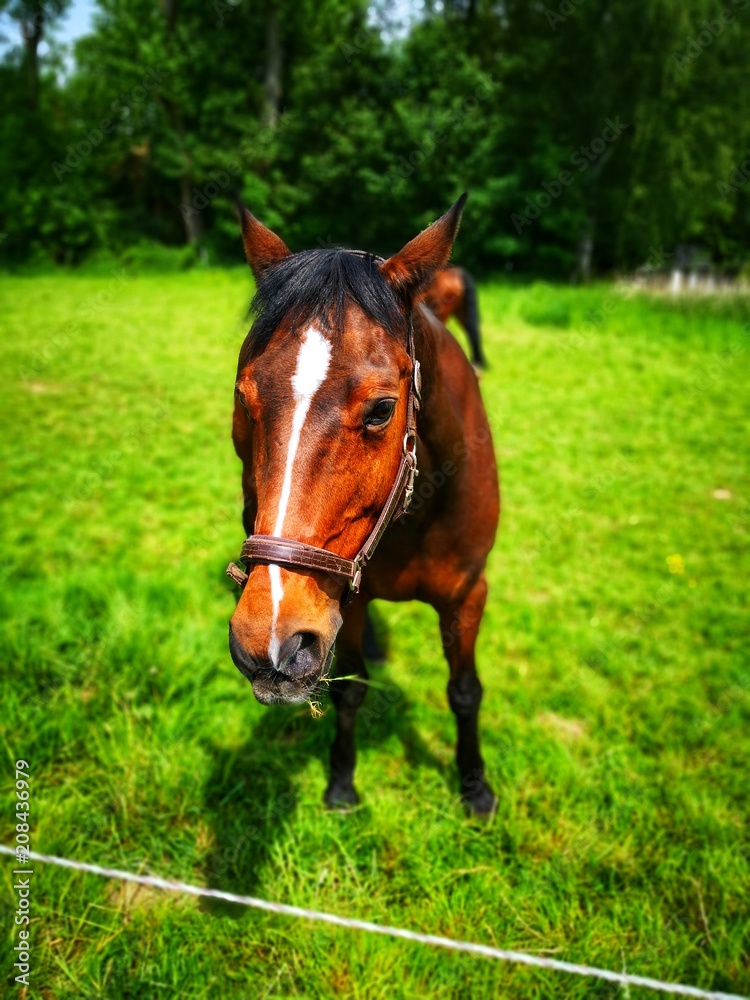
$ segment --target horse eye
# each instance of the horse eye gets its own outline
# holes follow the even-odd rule
[[[376,403],[373,408],[369,411],[364,420],[365,426],[381,426],[388,422],[392,415],[395,407],[395,400],[385,399]]]

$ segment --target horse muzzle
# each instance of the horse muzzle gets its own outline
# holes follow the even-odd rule
[[[230,624],[229,631],[229,649],[233,661],[240,671],[251,683],[256,699],[263,705],[299,703],[308,699],[328,670],[332,657],[332,647],[327,644],[322,635],[311,631],[300,631],[286,638],[273,653],[273,659],[269,654],[263,657],[253,656],[240,642]]]

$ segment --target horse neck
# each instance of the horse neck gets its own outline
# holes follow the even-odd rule
[[[442,381],[439,370],[437,342],[437,322],[425,306],[418,303],[414,306],[412,317],[414,336],[415,355],[420,364],[422,385],[422,404],[419,423],[428,415],[429,407],[439,405],[439,398],[442,388]]]
[[[417,433],[431,449],[440,448],[440,439],[442,431],[440,415],[446,411],[446,383],[440,368],[438,344],[442,324],[424,307],[418,304],[414,308],[412,319],[414,326],[414,351],[421,368],[422,380],[422,402],[417,419]]]

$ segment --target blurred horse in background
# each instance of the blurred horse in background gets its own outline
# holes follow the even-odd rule
[[[465,269],[455,266],[449,266],[438,271],[429,287],[422,294],[422,300],[443,324],[447,324],[449,317],[454,316],[467,334],[470,344],[472,364],[479,370],[487,367],[481,344],[477,290],[474,281]]]

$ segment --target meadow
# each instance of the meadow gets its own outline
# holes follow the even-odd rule
[[[2,743],[0,842],[13,840],[12,767],[19,757],[30,762],[32,846],[37,850],[400,926],[735,993],[750,994],[750,842],[747,835],[750,698],[747,601],[750,477],[747,460],[750,303],[738,297],[678,299],[625,293],[612,286],[483,285],[480,293],[489,370],[481,382],[501,467],[504,511],[489,569],[490,597],[478,651],[485,692],[481,721],[484,754],[500,807],[489,824],[464,818],[453,761],[454,735],[436,615],[423,605],[375,605],[376,626],[388,659],[376,668],[358,734],[360,808],[345,815],[322,807],[333,710],[313,719],[307,706],[262,708],[228,656],[226,631],[236,594],[223,571],[242,543],[240,469],[229,439],[233,383],[250,283],[244,270],[188,273],[4,277],[0,283],[1,355],[0,644]],[[8,985],[6,996],[57,998],[411,998],[641,998],[655,994],[473,957],[116,884],[88,875],[37,866],[33,884],[32,973],[28,991]],[[13,877],[8,860],[1,863],[2,980],[12,979]]]

